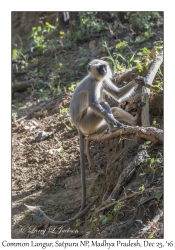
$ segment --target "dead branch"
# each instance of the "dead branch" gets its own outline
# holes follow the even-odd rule
[[[159,220],[163,217],[163,211],[159,211],[161,212],[158,214],[149,222],[148,223],[146,226],[141,229],[142,233],[142,235],[148,231],[151,227],[155,227],[155,226]]]
[[[130,199],[134,199],[133,198],[138,196],[141,195],[146,194],[144,193],[154,192],[158,190],[160,190],[163,188],[161,187],[153,187],[145,190],[139,191],[141,192],[136,192],[128,196],[122,198],[117,201],[111,203],[106,205],[106,203],[102,204],[106,206],[101,207],[101,204],[99,209],[99,206],[95,211],[95,213],[98,213],[106,209],[108,209],[121,202],[123,202]]]
[[[99,141],[104,141],[112,138],[118,136],[129,134],[134,134],[139,137],[146,139],[153,142],[154,143],[158,141],[161,141],[159,142],[163,143],[163,130],[152,127],[147,127],[131,126],[127,126],[127,127],[120,129],[112,133],[103,135],[104,134],[96,134],[90,135],[87,137],[86,146],[86,153],[89,165],[90,168],[92,166],[91,159],[89,151],[89,147],[90,141],[94,140]]]
[[[12,91],[23,91],[27,89],[28,88],[32,87],[35,82],[36,81],[32,79],[27,81],[21,81],[23,82],[19,81],[16,81],[14,84],[12,89],[14,90]]]
[[[117,199],[118,196],[120,192],[122,187],[130,180],[136,170],[136,167],[140,164],[140,160],[147,154],[147,150],[141,150],[133,159],[127,167],[123,169],[122,173],[120,175],[116,185],[111,194],[106,201],[106,203],[108,203],[112,201],[113,199]]]
[[[134,67],[134,68],[126,70],[125,72],[114,75],[113,82],[116,85],[118,85],[123,82],[128,82],[132,79],[136,78],[139,74],[139,72],[138,68]],[[141,74],[142,76],[146,76],[147,72],[147,70],[144,70]]]
[[[144,87],[154,91],[158,91],[157,87],[151,85],[147,83],[144,83]],[[135,78],[135,82],[138,84],[140,84],[139,81],[136,80],[139,78]]]
[[[141,118],[142,122],[142,126],[150,126],[149,111],[149,99],[150,89],[143,87],[142,90],[142,94],[141,101],[145,103],[145,105],[142,109]],[[153,81],[161,64],[163,61],[163,51],[162,51],[159,56],[158,56],[154,59],[152,64],[148,72],[146,77],[147,79],[148,85],[149,87],[152,86]]]
[[[116,131],[112,133],[103,135],[99,134],[97,134],[89,135],[87,139],[90,141],[93,140],[100,141],[104,141],[108,139],[110,139],[117,136],[129,134],[135,134],[140,137],[142,137],[142,135],[149,135],[151,137],[155,138],[161,142],[163,142],[163,130],[152,127],[147,127],[131,126],[127,126],[123,128]]]

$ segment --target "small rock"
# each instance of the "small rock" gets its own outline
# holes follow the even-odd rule
[[[31,197],[27,197],[25,200],[26,203],[28,203],[32,201],[32,198]]]
[[[37,122],[35,120],[32,120],[27,124],[31,125],[35,125],[33,126],[38,127],[39,126]]]
[[[40,131],[35,139],[36,142],[39,142],[47,138],[54,133],[50,132]]]
[[[32,126],[34,125],[30,126],[25,126],[24,129],[27,130],[32,130],[36,128],[36,126]]]
[[[57,154],[55,153],[60,153],[61,152],[61,148],[57,149],[52,149],[45,151],[52,155]]]

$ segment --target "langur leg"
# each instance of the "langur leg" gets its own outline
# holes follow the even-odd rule
[[[123,122],[126,122],[132,125],[136,125],[137,121],[136,117],[134,117],[130,114],[122,109],[118,107],[115,107],[111,108],[113,114],[116,119]]]
[[[81,131],[85,134],[102,133],[109,125],[109,127],[110,132],[113,128],[113,126],[112,124],[108,124],[107,121],[93,112],[92,111],[88,111],[88,112],[81,120],[80,127]],[[100,102],[101,106],[110,114],[112,115],[111,109],[108,103],[106,102]]]
[[[141,114],[142,108],[145,104],[145,102],[140,102],[138,106],[136,117],[136,125],[142,126],[141,121]]]
[[[116,120],[116,124],[114,126],[112,123],[108,123],[106,120],[101,117],[97,115],[93,112],[92,111],[88,111],[88,113],[81,119],[81,123],[79,124],[81,132],[85,134],[101,133],[108,127],[109,127],[109,131],[112,132],[119,129],[119,128],[124,126],[123,124],[117,121]],[[101,106],[107,111],[107,113],[113,116],[113,113],[108,103],[106,102],[100,102]],[[115,121],[115,118],[114,119]]]
[[[94,112],[90,111],[88,111],[88,113],[81,119],[81,123],[79,124],[80,130],[81,130],[83,134],[91,134],[95,133],[97,129],[103,120],[104,119],[99,116],[97,116]]]
[[[137,113],[135,117],[133,116],[129,113],[118,107],[115,107],[111,108],[113,114],[116,119],[123,122],[126,122],[134,126],[135,126],[139,123],[138,122],[141,112],[142,108],[145,104],[142,102],[141,102],[138,108],[138,109]]]
[[[109,128],[109,131],[112,132],[119,129],[119,128],[124,126],[123,124],[117,121],[116,122],[117,125],[113,125],[112,123],[108,123],[106,120],[106,122]],[[103,108],[111,115],[113,116],[112,110],[110,106],[107,102],[102,102],[100,103]],[[101,125],[101,130],[104,125],[103,122]],[[114,116],[113,118],[115,119]]]
[[[116,120],[117,125],[113,125],[112,123],[108,123],[104,118],[99,125],[96,131],[97,135],[98,134],[102,133],[108,126],[110,132],[112,132],[119,129],[119,128],[124,126],[123,124],[117,121]],[[101,105],[108,113],[109,114],[113,116],[111,109],[108,103],[106,102],[102,102],[100,103]]]

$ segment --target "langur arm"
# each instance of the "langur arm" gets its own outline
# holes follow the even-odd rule
[[[108,82],[106,79],[104,82],[103,86],[106,91],[113,97],[117,99],[118,102],[121,102],[127,100],[133,96],[134,94],[135,96],[136,91],[144,85],[144,81],[140,81],[138,85],[135,81],[135,80],[132,81],[123,87],[121,88],[116,87],[108,78]]]
[[[91,94],[89,98],[89,105],[88,105],[94,113],[95,113],[104,119],[110,124],[110,123],[117,126],[117,127],[122,126],[124,125],[120,123],[114,118],[115,117],[111,114],[113,113],[110,113],[104,108],[102,106],[96,99],[95,96],[92,95],[93,92],[91,92]]]

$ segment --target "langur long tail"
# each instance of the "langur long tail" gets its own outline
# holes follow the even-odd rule
[[[84,146],[84,137],[81,131],[79,129],[78,133],[79,131],[80,149],[80,157],[81,173],[82,191],[82,200],[80,209],[78,213],[73,217],[67,220],[59,221],[54,220],[47,216],[41,209],[37,207],[24,204],[29,210],[35,212],[39,213],[40,216],[45,218],[48,222],[50,222],[54,224],[66,224],[70,222],[71,221],[75,220],[84,214],[84,210],[86,212],[84,208],[85,208],[86,200],[86,188],[85,171],[85,163]],[[89,209],[92,204],[92,203],[86,208]]]

